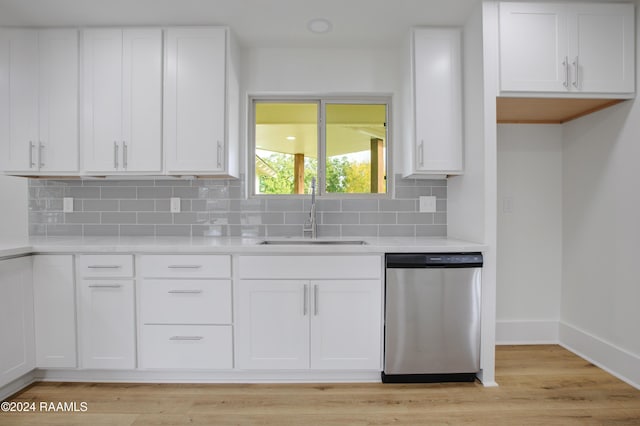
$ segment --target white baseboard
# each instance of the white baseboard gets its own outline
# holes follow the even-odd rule
[[[5,386],[0,387],[0,401],[2,401],[33,383],[38,380],[35,375],[35,370],[28,373],[5,385]]]
[[[51,370],[37,370],[35,374],[36,378],[42,381],[87,382],[127,382],[150,383],[321,383],[356,383],[381,383],[380,371],[365,370],[361,371],[315,371],[293,370],[289,371],[281,370],[276,371],[244,370],[211,371],[173,370],[81,370],[49,369]]]
[[[640,390],[640,356],[634,354],[616,346],[593,335],[568,324],[561,322],[559,325],[559,335],[560,345],[634,387]]]
[[[544,321],[540,320],[528,321],[523,320],[513,321],[506,321],[498,320],[496,323],[496,345],[515,345],[538,344],[559,344],[558,331],[558,321]]]

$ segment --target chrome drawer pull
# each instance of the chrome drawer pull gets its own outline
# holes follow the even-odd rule
[[[91,288],[120,288],[123,286],[120,284],[92,284],[87,287]]]
[[[119,165],[118,163],[119,149],[117,141],[114,141],[114,169],[118,169]]]
[[[45,148],[42,142],[39,142],[38,145],[38,157],[39,167],[44,167],[45,165],[43,158],[43,149]]]
[[[32,141],[29,141],[29,168],[31,168],[35,166],[36,165],[33,160],[33,152],[35,145]]]
[[[205,337],[201,336],[173,336],[169,338],[169,340],[174,341],[198,341],[203,339]]]
[[[168,268],[173,269],[197,269],[202,267],[202,265],[169,265]]]
[[[196,290],[169,290],[168,293],[171,294],[199,294],[203,292],[202,290],[198,289]]]
[[[303,316],[306,316],[308,311],[308,286],[305,284],[303,288]]]
[[[117,269],[123,267],[120,265],[88,265],[87,268],[92,269]]]
[[[314,314],[316,317],[319,313],[318,304],[319,293],[318,292],[318,285],[314,285]]]

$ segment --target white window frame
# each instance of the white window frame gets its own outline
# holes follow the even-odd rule
[[[392,198],[392,194],[394,181],[393,176],[393,153],[391,139],[392,132],[391,117],[392,97],[388,95],[377,95],[373,96],[361,95],[319,95],[299,96],[269,95],[250,95],[248,101],[248,147],[247,164],[249,197],[275,197],[280,198],[284,197],[295,198],[305,197],[309,194],[256,194],[255,179],[256,174],[255,165],[255,107],[257,103],[318,103],[318,145],[317,149],[318,157],[317,183],[316,196],[324,198]],[[368,105],[375,104],[386,105],[386,136],[385,140],[386,146],[386,193],[327,193],[325,189],[326,185],[326,150],[325,117],[327,104],[364,104]]]

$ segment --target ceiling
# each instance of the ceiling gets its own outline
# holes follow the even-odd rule
[[[250,47],[389,47],[400,45],[409,28],[418,25],[463,25],[480,0],[0,0],[0,26],[139,26],[200,25],[227,25],[231,27],[243,45]],[[313,18],[327,18],[333,25],[333,30],[327,34],[314,34],[307,30],[307,23]]]

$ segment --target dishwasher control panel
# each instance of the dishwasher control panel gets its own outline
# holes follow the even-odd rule
[[[483,263],[483,257],[481,253],[477,252],[472,252],[468,253],[386,253],[386,268],[420,268],[475,267],[482,267]]]

